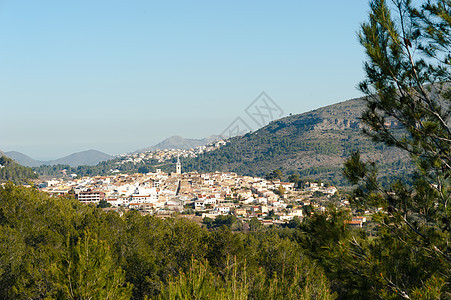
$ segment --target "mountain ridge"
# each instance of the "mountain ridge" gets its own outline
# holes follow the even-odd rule
[[[43,161],[35,160],[27,155],[17,151],[10,151],[5,153],[5,155],[14,160],[20,164],[24,166],[31,167],[38,167],[42,165],[56,165],[60,164],[65,165],[69,165],[72,167],[76,167],[81,165],[85,165],[92,166],[97,164],[102,161],[108,160],[114,158],[114,156],[110,155],[94,149],[89,149],[91,150],[82,151],[70,154],[64,157],[53,160],[47,161]]]
[[[36,160],[25,154],[17,151],[9,151],[5,153],[6,156],[12,159],[18,163],[24,166],[31,167],[37,167],[46,163],[47,162],[43,161]]]
[[[64,157],[53,160],[46,161],[36,160],[26,154],[16,151],[9,151],[4,153],[0,151],[0,156],[2,154],[14,160],[21,165],[29,167],[38,167],[44,165],[68,165],[72,167],[77,167],[82,165],[93,166],[103,161],[109,160],[116,157],[93,149],[83,151],[70,154]],[[153,146],[137,150],[132,153],[142,153],[142,152],[167,149],[188,149],[206,145],[220,139],[220,136],[214,135],[200,139],[190,139],[175,135],[165,139],[157,144]]]

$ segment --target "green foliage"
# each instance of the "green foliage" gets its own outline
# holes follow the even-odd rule
[[[286,189],[281,185],[279,185],[275,190],[274,192],[279,195],[281,196],[285,194],[286,193]]]
[[[27,183],[27,181],[33,179],[37,179],[38,175],[30,168],[22,166],[16,163],[11,159],[4,156],[0,156],[0,183],[10,181],[18,184]]]
[[[328,207],[328,214],[315,214],[304,221],[300,227],[300,233],[298,237],[300,243],[304,249],[308,249],[308,253],[318,259],[324,258],[324,252],[328,248],[332,248],[340,243],[339,242],[348,238],[350,234],[345,225],[345,221],[350,219],[350,215],[347,211],[339,210],[332,206]]]
[[[349,197],[354,207],[374,211],[372,218],[376,236],[369,236],[364,230],[348,228],[347,222],[352,217],[348,211],[329,206],[324,214],[308,214],[301,224],[297,219],[284,228],[266,228],[255,218],[249,219],[247,232],[238,232],[242,225],[234,216],[223,216],[204,220],[205,228],[182,218],[161,219],[151,216],[142,216],[136,211],[127,212],[123,216],[82,205],[73,199],[53,198],[37,191],[8,184],[0,190],[0,299],[108,298],[107,292],[115,293],[109,298],[138,299],[334,299],[337,295],[342,299],[450,299],[451,283],[450,235],[451,211],[449,204],[451,193],[451,111],[449,81],[450,77],[451,4],[447,1],[427,1],[420,7],[413,7],[411,1],[396,1],[372,0],[369,18],[362,26],[359,38],[369,57],[364,67],[368,78],[359,86],[367,95],[362,121],[367,125],[365,132],[379,144],[353,136],[354,128],[346,128],[340,133],[328,129],[327,134],[337,134],[340,138],[327,142],[307,133],[322,125],[323,118],[314,112],[306,116],[273,122],[260,131],[237,138],[218,150],[184,161],[185,170],[212,171],[221,170],[261,176],[265,174],[275,179],[290,173],[289,180],[302,185],[301,177],[330,174],[342,168],[331,165],[316,165],[300,170],[289,170],[283,163],[295,161],[301,151],[338,157],[352,155],[345,165],[344,174],[356,188]],[[374,162],[362,160],[363,154],[375,151],[405,151],[411,158],[411,165],[400,159],[378,167]],[[115,162],[105,162],[93,168],[66,169],[81,176],[110,171]],[[153,168],[155,162],[145,162],[140,165],[124,164],[120,167],[123,172],[143,171]],[[388,166],[415,172],[398,172],[400,180],[395,181],[379,176]],[[43,173],[57,172],[65,166],[39,168]]]
[[[182,218],[161,219],[150,216],[142,216],[136,211],[127,212],[121,218],[116,212],[104,212],[100,209],[82,204],[71,198],[51,197],[35,190],[7,184],[4,188],[0,188],[0,299],[43,299],[47,298],[72,299],[130,299],[158,298],[173,299],[177,293],[182,299],[191,292],[221,299],[234,295],[235,299],[260,299],[266,295],[271,299],[277,299],[286,294],[291,298],[332,299],[328,281],[320,266],[311,262],[295,239],[292,231],[263,228],[258,220],[251,221],[249,233],[230,231],[239,223],[233,216],[224,216],[216,220],[215,230],[208,231],[195,223]]]
[[[350,230],[346,225],[346,221],[350,220],[351,216],[347,210],[338,210],[333,206],[329,206],[327,214],[316,214],[310,217],[304,219],[296,238],[301,246],[309,257],[313,259],[324,269],[328,279],[330,281],[332,290],[336,291],[341,298],[346,299],[375,299],[380,297],[380,290],[385,287],[381,282],[379,265],[376,264],[374,269],[368,262],[368,257],[366,251],[371,248],[371,242],[367,239],[366,235],[363,231],[355,230]]]
[[[57,288],[57,292],[58,298],[75,299],[129,299],[131,295],[131,287],[129,284],[125,285],[125,275],[121,268],[116,267],[111,255],[109,247],[106,242],[100,240],[88,231],[84,235],[75,246],[69,245],[67,252],[63,257],[60,263],[54,266],[56,275],[53,279],[53,283]],[[70,244],[70,239],[67,243]]]
[[[111,204],[107,201],[103,199],[101,200],[100,200],[97,206],[99,208],[104,208],[111,207]]]
[[[249,230],[254,231],[261,231],[263,229],[263,225],[261,223],[256,217],[252,217],[249,221],[248,223],[249,227]]]
[[[295,229],[299,228],[301,224],[301,220],[297,217],[292,217],[294,218],[290,220],[286,226],[289,228]]]
[[[293,174],[288,177],[288,181],[293,183],[298,184],[299,181],[301,180],[298,174]]]
[[[283,176],[283,174],[281,170],[277,169],[265,175],[265,178],[268,180],[282,180]]]
[[[187,273],[180,272],[180,274],[176,277],[172,275],[169,279],[168,285],[164,287],[158,299],[234,299],[238,300],[243,299],[248,299],[248,284],[246,281],[246,268],[244,265],[242,278],[238,278],[237,266],[233,267],[227,266],[224,278],[215,275],[209,271],[209,266],[208,261],[202,263],[192,259],[191,265]]]
[[[319,134],[313,138],[303,138],[304,135],[308,135],[314,128],[293,122],[289,128],[290,132],[289,136],[272,129],[271,124],[261,130],[256,134],[248,134],[242,137],[232,138],[228,144],[217,150],[200,155],[196,158],[187,159],[183,162],[184,168],[188,171],[196,170],[200,172],[231,171],[244,175],[263,176],[270,180],[283,179],[284,170],[291,172],[300,172],[301,176],[313,175],[317,178],[328,176],[328,180],[334,183],[348,184],[341,176],[341,165],[329,166],[311,165],[300,170],[291,168],[287,163],[288,159],[296,161],[299,154],[310,155],[326,155],[334,157],[341,157],[346,155],[343,149],[361,149],[366,152],[376,151],[371,141],[359,137],[345,144],[342,140],[328,139]],[[353,129],[347,129],[348,133],[359,134]],[[320,123],[322,118],[314,121]]]
[[[292,280],[287,280],[283,273],[275,276],[271,279],[267,281],[257,281],[257,287],[253,296],[254,299],[303,299],[315,299],[332,300],[337,298],[337,294],[331,294],[328,279],[318,270],[313,266],[309,269],[298,270],[296,267],[295,272]]]
[[[19,188],[9,184],[0,189],[0,232],[2,232],[1,259],[3,272],[0,278],[0,297],[5,299],[12,298],[42,298],[52,295],[56,290],[52,284],[50,267],[53,262],[60,260],[65,250],[65,237],[69,234],[76,236],[71,218],[81,220],[75,211],[83,213],[86,208],[72,200],[63,201],[59,199],[53,199],[32,189]],[[14,244],[7,244],[14,241]]]
[[[349,266],[360,273],[362,277],[370,279],[374,288],[367,290],[370,295],[388,299],[405,298],[432,299],[449,298],[451,294],[451,271],[450,234],[451,210],[448,204],[451,193],[451,108],[449,80],[451,74],[449,56],[451,29],[451,3],[447,1],[427,1],[417,7],[410,1],[395,1],[373,0],[370,5],[369,21],[362,25],[359,37],[369,59],[365,64],[366,78],[360,85],[360,89],[367,94],[367,107],[362,116],[362,120],[367,126],[364,132],[375,141],[405,151],[414,163],[414,173],[410,177],[410,184],[400,180],[383,185],[379,180],[377,167],[374,162],[362,160],[357,152],[345,163],[345,174],[352,183],[358,185],[350,199],[355,206],[367,209],[381,209],[372,219],[379,224],[377,237],[371,241],[364,239],[353,239],[348,246],[360,255]],[[340,258],[346,262],[345,255]],[[394,128],[401,127],[402,132]]]
[[[313,191],[312,197],[317,198],[325,197],[324,196],[325,194],[323,192],[319,191],[315,191],[314,193]]]
[[[238,230],[242,230],[243,226],[242,222],[235,216],[233,215],[219,215],[214,219],[213,219],[206,217],[203,220],[203,224],[209,229],[217,229],[223,226],[225,226],[231,230],[237,231]]]
[[[317,267],[312,265],[307,261],[302,261],[300,265],[294,265],[291,276],[285,273],[285,269],[281,269],[279,274],[275,272],[269,277],[264,275],[269,271],[261,269],[256,273],[252,274],[248,274],[248,269],[245,262],[241,267],[235,257],[234,261],[227,259],[233,263],[227,265],[222,276],[216,275],[210,269],[208,261],[202,263],[193,259],[190,269],[185,273],[182,272],[177,276],[170,277],[169,282],[163,289],[158,299],[274,299],[336,299],[336,295],[330,293],[329,288],[329,284],[326,278]],[[266,264],[269,266],[272,261]]]

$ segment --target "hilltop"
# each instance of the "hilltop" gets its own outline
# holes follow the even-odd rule
[[[114,158],[114,156],[95,150],[91,149],[86,151],[78,152],[56,160],[50,161],[50,165],[66,164],[75,167],[82,165],[95,165],[102,161],[105,161]]]
[[[37,167],[41,165],[46,164],[46,162],[36,160],[25,154],[17,151],[9,151],[5,153],[6,156],[12,159],[20,164],[24,166],[31,167]]]

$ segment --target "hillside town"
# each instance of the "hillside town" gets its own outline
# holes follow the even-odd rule
[[[136,164],[148,160],[155,160],[159,162],[164,162],[172,159],[175,157],[192,158],[196,157],[200,154],[209,152],[219,148],[227,143],[226,141],[220,139],[210,144],[188,149],[159,149],[151,151],[146,151],[137,153],[127,154],[123,154],[119,156],[119,161],[115,164],[120,165],[127,163],[131,163]]]
[[[40,184],[39,189],[55,196],[67,194],[71,194],[81,202],[91,205],[99,205],[102,201],[106,210],[117,210],[120,214],[127,210],[136,210],[142,213],[165,217],[177,214],[183,216],[196,216],[202,219],[206,217],[213,219],[220,215],[233,215],[244,220],[256,218],[266,225],[277,224],[283,224],[295,218],[302,219],[307,211],[312,214],[316,212],[324,212],[329,201],[333,198],[339,206],[348,206],[349,202],[338,197],[338,191],[336,187],[308,181],[302,189],[297,188],[294,183],[277,180],[269,180],[259,177],[241,176],[231,172],[198,173],[196,172],[182,173],[180,159],[175,165],[175,172],[169,174],[157,169],[155,172],[144,174],[117,174],[109,176],[100,176],[77,178],[66,180],[49,180]],[[348,225],[359,227],[367,220],[361,219],[353,219]]]

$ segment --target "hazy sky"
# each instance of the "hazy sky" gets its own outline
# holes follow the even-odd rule
[[[153,145],[172,134],[190,138],[200,138],[220,133],[238,116],[245,117],[244,109],[264,90],[283,110],[286,115],[299,113],[360,96],[356,86],[363,77],[362,63],[365,57],[356,35],[360,24],[366,19],[368,5],[366,0],[280,1],[186,1],[42,0],[0,0],[0,149],[4,151],[20,151],[36,159],[53,159],[83,150],[95,149],[111,154],[123,153]]]

